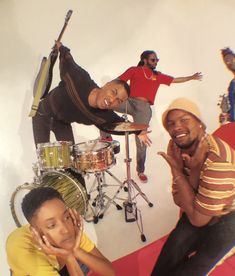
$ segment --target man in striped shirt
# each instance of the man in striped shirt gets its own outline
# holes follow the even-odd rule
[[[206,128],[201,119],[200,111],[194,103],[184,98],[180,98],[173,101],[162,116],[163,125],[168,132],[171,138],[168,146],[167,153],[158,152],[167,162],[171,169],[173,181],[172,188],[172,192],[174,203],[181,208],[182,214],[176,226],[170,234],[151,273],[158,276],[165,275],[185,275],[196,276],[205,275],[211,271],[227,257],[233,253],[235,240],[235,152],[229,145],[215,136],[206,134],[205,130]]]

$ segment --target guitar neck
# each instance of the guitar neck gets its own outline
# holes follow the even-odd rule
[[[67,13],[65,20],[65,22],[61,31],[57,39],[57,41],[61,41],[61,39],[68,24],[68,22],[72,14],[72,10],[69,10]]]
[[[57,41],[61,41],[61,39],[68,24],[66,23],[68,22],[66,22],[63,27],[57,39]]]

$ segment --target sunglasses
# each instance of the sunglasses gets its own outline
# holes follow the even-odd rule
[[[158,62],[160,60],[157,58],[154,58],[150,59],[150,61],[155,62],[155,61]]]

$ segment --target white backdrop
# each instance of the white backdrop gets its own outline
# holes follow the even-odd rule
[[[99,85],[117,76],[127,68],[138,63],[140,53],[148,48],[156,51],[160,59],[158,69],[175,77],[188,75],[198,71],[202,72],[204,76],[202,83],[194,81],[183,84],[174,84],[170,87],[160,87],[153,110],[153,117],[151,123],[153,145],[148,163],[149,168],[156,167],[156,178],[160,176],[163,164],[155,154],[160,149],[165,149],[168,137],[161,125],[161,114],[171,100],[180,96],[186,96],[199,103],[209,132],[217,128],[219,109],[217,105],[219,95],[225,92],[229,81],[232,77],[226,70],[220,55],[220,49],[227,46],[235,49],[235,38],[234,20],[235,4],[234,0],[149,0],[145,1],[139,0],[40,0],[0,0],[0,15],[1,45],[0,58],[1,62],[0,71],[0,89],[1,95],[0,108],[1,112],[0,121],[0,171],[1,175],[0,206],[1,227],[0,231],[1,259],[0,269],[2,275],[8,275],[8,268],[5,256],[5,240],[8,234],[15,226],[10,211],[9,204],[11,195],[17,186],[32,180],[33,174],[31,167],[36,158],[31,126],[31,120],[28,116],[32,101],[32,86],[43,55],[48,56],[51,48],[61,29],[64,22],[65,15],[70,8],[74,11],[62,40],[65,45],[69,47],[76,61],[89,71],[91,75]],[[79,125],[73,125],[77,142],[85,141],[96,138],[99,134],[96,128]],[[57,63],[54,69],[54,78],[52,87],[56,85],[59,79]]]

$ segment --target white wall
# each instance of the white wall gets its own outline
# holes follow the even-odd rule
[[[138,0],[63,0],[40,1],[32,0],[0,0],[0,21],[1,45],[0,58],[1,62],[0,71],[0,91],[1,95],[0,108],[1,112],[0,121],[0,170],[1,174],[0,207],[1,227],[0,231],[1,257],[0,271],[2,275],[7,275],[8,267],[6,263],[4,246],[7,235],[15,226],[10,212],[9,203],[11,195],[17,186],[32,180],[33,174],[31,167],[36,158],[31,127],[31,121],[28,115],[32,100],[32,87],[42,56],[49,55],[50,50],[62,27],[65,15],[70,8],[74,11],[62,40],[70,49],[77,62],[89,71],[98,84],[102,84],[106,81],[117,76],[130,66],[137,64],[141,51],[148,49],[156,50],[160,58],[158,69],[173,76],[184,76],[199,71],[203,72],[204,78],[202,82],[191,82],[183,84],[176,84],[171,87],[160,87],[153,110],[153,117],[151,123],[153,146],[148,163],[149,167],[156,167],[156,176],[162,173],[160,167],[162,163],[155,154],[158,149],[165,149],[168,137],[161,125],[161,114],[171,100],[180,96],[186,96],[197,102],[200,106],[209,132],[218,127],[218,118],[219,110],[217,103],[219,95],[225,92],[229,81],[232,76],[226,70],[220,56],[220,49],[230,45],[235,51],[235,38],[234,20],[235,4],[234,0],[150,0],[146,1]],[[77,142],[86,141],[98,137],[98,131],[93,127],[78,126],[74,126]],[[53,87],[58,81],[58,63],[54,70],[54,76]]]

